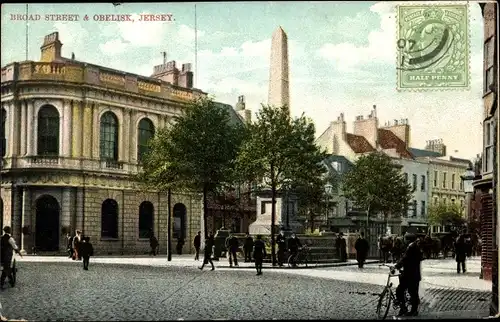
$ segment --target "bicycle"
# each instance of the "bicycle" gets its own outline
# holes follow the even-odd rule
[[[309,260],[309,256],[310,252],[308,246],[304,246],[299,249],[299,252],[295,255],[293,255],[293,254],[289,256],[287,261],[288,265],[288,267],[295,267],[304,264],[306,268],[307,267],[308,267]]]
[[[400,273],[395,275],[393,267],[385,264],[382,264],[378,266],[384,266],[390,269],[386,285],[383,290],[379,296],[379,299],[376,311],[377,312],[377,316],[379,320],[384,320],[387,316],[392,302],[394,310],[399,310],[400,306],[397,300],[395,293],[392,288],[394,282],[391,282],[391,278],[400,276]],[[409,305],[410,299],[408,292],[405,292],[405,301]]]

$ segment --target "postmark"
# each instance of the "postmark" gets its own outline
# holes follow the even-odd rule
[[[397,57],[396,65],[397,73],[397,89],[402,91],[409,90],[425,91],[430,90],[460,90],[469,89],[470,83],[470,49],[468,4],[447,5],[431,4],[429,5],[403,5],[397,6],[397,37],[396,41]]]

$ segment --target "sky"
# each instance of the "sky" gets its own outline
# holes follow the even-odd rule
[[[450,155],[471,159],[482,151],[482,99],[483,21],[479,4],[470,1],[470,57],[471,85],[469,90],[434,92],[397,92],[396,87],[396,33],[395,2],[312,2],[206,2],[196,4],[198,51],[195,77],[195,87],[207,92],[218,101],[235,105],[239,95],[245,95],[247,108],[251,109],[254,118],[262,103],[267,104],[271,39],[272,33],[280,26],[286,31],[289,43],[291,112],[295,117],[304,113],[314,121],[318,137],[340,113],[344,113],[348,131],[352,131],[352,123],[357,115],[368,115],[373,105],[377,106],[379,124],[398,119],[408,119],[411,129],[411,147],[424,148],[427,140],[442,138]],[[40,45],[46,35],[58,30],[64,57],[71,57],[72,52],[78,60],[150,77],[154,66],[163,63],[162,51],[166,51],[168,60],[176,60],[177,64],[190,63],[195,67],[195,3],[126,3],[118,6],[102,3],[74,4],[29,4],[29,13],[41,15],[41,21],[29,21],[28,60],[40,60]],[[11,20],[11,14],[25,13],[25,4],[3,4],[1,16],[1,65],[25,60],[25,21]],[[95,14],[134,14],[134,22],[93,21]],[[81,20],[68,22],[43,20],[45,14],[79,14]],[[138,21],[138,14],[172,14],[172,21]],[[90,16],[88,21],[82,20],[84,15]]]

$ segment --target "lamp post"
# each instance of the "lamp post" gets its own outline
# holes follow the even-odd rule
[[[284,184],[283,184],[285,191],[286,212],[286,229],[288,233],[290,231],[289,216],[289,193],[290,185],[292,180],[288,178],[285,178],[284,180]]]
[[[326,222],[328,226],[329,216],[329,204],[330,194],[331,194],[333,190],[333,186],[329,183],[328,182],[325,186],[326,202]]]
[[[474,191],[474,188],[472,184],[475,177],[475,173],[470,165],[461,177],[465,194],[465,210],[467,222],[469,222],[471,217],[470,214],[470,203],[472,195]]]

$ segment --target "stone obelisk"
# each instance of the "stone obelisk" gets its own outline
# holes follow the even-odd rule
[[[289,82],[288,38],[281,26],[280,25],[272,36],[270,63],[269,92],[268,101],[268,105],[276,106],[276,107],[285,105],[290,107]]]

